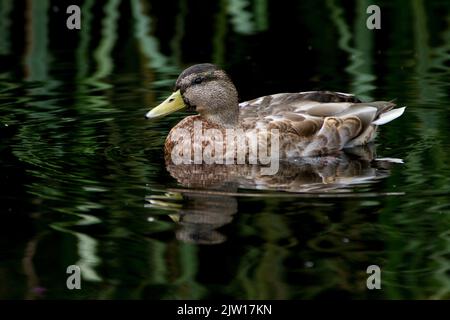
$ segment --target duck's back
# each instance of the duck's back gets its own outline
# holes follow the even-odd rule
[[[353,95],[342,93],[326,91],[312,91],[296,93],[284,93],[266,96],[249,101],[240,104],[240,119],[244,129],[278,129],[280,136],[280,149],[282,157],[296,157],[315,156],[335,153],[346,147],[366,144],[374,139],[378,126],[389,122],[403,114],[404,108],[393,109],[396,104],[384,101],[362,102]]]

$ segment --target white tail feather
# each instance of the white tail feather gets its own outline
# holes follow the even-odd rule
[[[397,158],[392,158],[386,157],[388,158],[376,158],[375,161],[384,161],[393,163],[397,163],[402,164],[404,163],[403,159]]]
[[[399,108],[393,109],[387,112],[380,115],[378,119],[372,122],[372,124],[377,125],[382,125],[392,121],[393,120],[399,117],[403,114],[406,107],[401,107],[403,108]]]

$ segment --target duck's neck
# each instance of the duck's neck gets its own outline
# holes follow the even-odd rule
[[[229,105],[222,109],[221,108],[214,113],[201,114],[203,118],[205,118],[209,122],[211,122],[227,128],[233,128],[237,126],[239,122],[239,107],[237,103],[232,106]]]
[[[237,126],[239,122],[239,110],[238,95],[234,85],[230,82],[223,86],[222,86],[220,91],[216,90],[214,97],[214,100],[210,102],[208,108],[200,106],[197,108],[201,116],[207,120],[207,121],[215,123],[221,126],[226,127],[232,128]]]

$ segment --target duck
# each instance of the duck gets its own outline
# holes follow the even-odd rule
[[[292,159],[310,157],[316,157],[339,154],[343,149],[370,144],[375,138],[379,127],[399,117],[404,113],[406,107],[396,108],[394,101],[383,101],[363,102],[352,94],[328,91],[314,91],[287,93],[280,93],[263,96],[249,101],[239,102],[237,89],[226,72],[214,64],[203,63],[193,65],[182,71],[175,83],[174,92],[159,105],[152,109],[144,116],[148,119],[159,118],[183,109],[198,113],[186,117],[171,129],[165,141],[164,150],[166,160],[181,150],[175,150],[180,139],[191,143],[184,155],[189,157],[190,161],[194,161],[194,150],[203,150],[217,138],[209,136],[198,137],[195,133],[196,126],[211,135],[223,134],[220,141],[225,145],[231,140],[225,138],[233,130],[247,133],[253,131],[277,132],[278,144],[277,157],[281,159]],[[249,148],[247,148],[245,162],[249,161]]]

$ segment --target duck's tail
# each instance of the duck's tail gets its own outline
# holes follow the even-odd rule
[[[376,108],[376,111],[372,121],[371,122],[372,125],[382,125],[387,123],[401,116],[404,112],[406,107],[403,107],[394,109],[396,105],[393,100],[389,101],[378,101],[358,104]]]
[[[377,126],[386,124],[401,116],[404,112],[406,107],[397,108],[393,109],[396,105],[391,101],[378,101],[374,102],[357,104],[361,110],[367,110],[366,114],[368,114],[365,121],[362,121],[363,125],[363,128],[357,136],[352,138],[346,142],[344,146],[348,147],[364,145],[374,140],[377,130]],[[360,120],[364,117],[359,116]]]
[[[382,113],[380,113],[376,120],[371,123],[374,125],[383,125],[390,122],[395,119],[401,116],[404,112],[406,108],[407,107],[402,107],[400,108],[392,109],[386,112]]]

